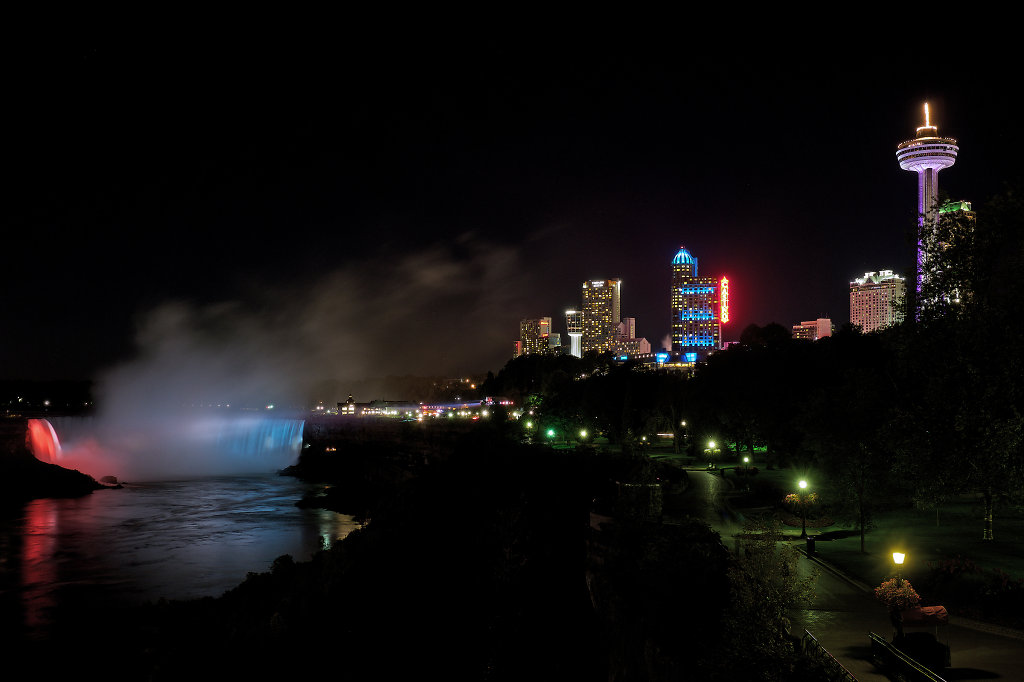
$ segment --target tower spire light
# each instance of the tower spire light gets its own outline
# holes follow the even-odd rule
[[[924,137],[921,131],[930,131],[933,135],[937,133],[936,127],[930,123],[930,115],[928,102],[924,103],[924,116],[925,120],[923,126],[917,128],[917,137]]]

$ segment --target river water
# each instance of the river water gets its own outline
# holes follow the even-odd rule
[[[104,489],[76,499],[37,499],[0,518],[0,628],[39,639],[52,630],[65,609],[129,605],[164,599],[187,599],[220,595],[241,583],[249,572],[267,572],[275,558],[288,553],[297,561],[308,560],[319,547],[336,542],[359,526],[353,517],[324,510],[300,509],[294,505],[313,485],[273,473],[127,485],[119,489]]]

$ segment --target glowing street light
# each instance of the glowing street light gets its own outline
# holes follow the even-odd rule
[[[902,585],[901,568],[904,562],[905,557],[905,553],[897,552],[893,552],[892,555],[895,564],[897,568],[897,584],[900,588]]]
[[[806,480],[800,480],[798,485],[802,492],[798,494],[801,514],[802,526],[802,532],[800,537],[803,539],[807,539],[806,526],[806,502],[807,500],[805,491],[806,491],[808,485]]]
[[[720,451],[720,449],[716,445],[715,441],[709,440],[707,448],[704,450],[709,459],[709,469],[716,469],[715,462]]]

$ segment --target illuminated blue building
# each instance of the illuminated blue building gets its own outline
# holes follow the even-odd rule
[[[681,247],[672,260],[671,315],[671,349],[674,354],[693,354],[702,358],[721,347],[721,318],[727,314],[725,304],[720,295],[724,282],[712,277],[698,277],[697,259],[685,248]]]

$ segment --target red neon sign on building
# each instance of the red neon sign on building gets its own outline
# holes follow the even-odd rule
[[[721,294],[720,299],[720,323],[729,323],[729,283],[727,277],[722,277],[720,284],[720,290]]]

